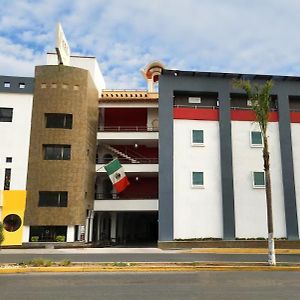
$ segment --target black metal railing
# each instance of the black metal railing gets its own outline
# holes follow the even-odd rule
[[[217,105],[213,106],[196,105],[180,105],[174,104],[173,107],[176,108],[187,108],[202,109],[219,109],[219,107]]]
[[[95,200],[129,200],[148,199],[158,199],[158,195],[157,193],[153,194],[138,193],[133,196],[119,195],[121,194],[113,193],[95,193]]]
[[[158,127],[142,126],[99,126],[98,129],[98,131],[103,132],[103,131],[108,132],[158,132],[159,130],[159,128]]]
[[[132,160],[124,158],[122,158],[118,157],[118,161],[119,160],[121,164],[158,164],[158,158],[136,158],[132,157]],[[96,160],[96,164],[108,164],[109,162],[108,160],[101,158],[100,158]]]

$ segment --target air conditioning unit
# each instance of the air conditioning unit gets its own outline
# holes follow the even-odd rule
[[[201,102],[201,97],[188,97],[188,103],[195,104],[200,104]]]

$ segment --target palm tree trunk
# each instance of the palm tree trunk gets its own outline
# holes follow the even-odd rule
[[[268,149],[268,139],[265,133],[264,135],[264,143],[263,154],[264,166],[265,176],[266,184],[265,182],[266,189],[265,187],[266,194],[267,214],[268,236],[268,264],[273,266],[276,265],[275,248],[274,238],[273,227],[272,200],[271,187],[270,166],[270,157]]]

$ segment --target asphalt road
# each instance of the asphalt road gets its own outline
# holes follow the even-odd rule
[[[152,300],[156,299],[164,300],[217,299],[243,300],[256,299],[254,300],[299,299],[300,289],[300,272],[217,272],[182,273],[90,273],[62,274],[55,273],[47,274],[28,274],[0,275],[1,299],[44,300],[62,299],[66,300],[87,299],[101,299]]]
[[[86,253],[77,254],[67,253],[55,254],[51,253],[37,254],[30,253],[24,254],[9,254],[0,252],[0,263],[17,263],[40,257],[49,259],[53,261],[61,261],[65,259],[69,259],[73,262],[196,262],[194,261],[201,262],[267,262],[267,254],[217,254],[195,253],[116,253],[92,253],[94,254]],[[300,254],[283,254],[281,255],[276,255],[277,261],[279,262],[300,263]]]

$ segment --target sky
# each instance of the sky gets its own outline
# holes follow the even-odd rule
[[[159,60],[169,69],[264,74],[291,75],[300,76],[300,0],[294,0],[89,0],[0,0],[0,75],[23,76],[34,76],[34,66],[46,64],[46,52],[53,52],[55,48],[55,28],[57,22],[61,22],[73,55],[96,55],[108,89],[146,89],[146,83],[139,70],[153,60]]]

